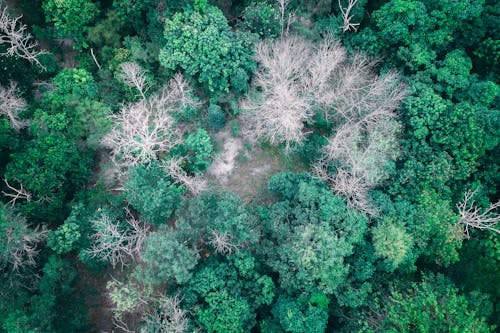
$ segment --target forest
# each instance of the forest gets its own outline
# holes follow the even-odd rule
[[[0,333],[187,333],[456,332],[496,332],[500,323],[500,5],[494,0],[0,0]]]

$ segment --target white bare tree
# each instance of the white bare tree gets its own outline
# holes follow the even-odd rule
[[[252,95],[242,101],[241,108],[246,111],[242,116],[243,133],[253,140],[259,140],[263,139],[275,145],[285,143],[287,151],[291,144],[303,141],[304,137],[304,123],[310,120],[313,115],[310,101],[304,89],[304,78],[309,60],[311,56],[312,47],[311,43],[297,36],[289,36],[272,41],[263,41],[258,43],[256,47],[256,60],[261,63],[261,70],[255,74]]]
[[[490,205],[488,208],[483,209],[478,206],[474,199],[475,195],[477,194],[478,190],[473,191],[469,190],[464,193],[464,198],[457,205],[460,217],[459,223],[464,225],[464,233],[468,239],[470,237],[469,232],[469,228],[472,228],[482,230],[490,230],[500,235],[500,228],[496,226],[500,223],[500,201]]]
[[[127,226],[122,225],[122,223],[113,219],[105,212],[100,212],[91,222],[95,231],[90,237],[94,242],[91,248],[86,250],[87,254],[102,261],[111,263],[114,269],[118,264],[122,268],[139,253],[143,242],[149,230],[149,226],[135,219],[130,215],[126,221]]]
[[[397,136],[400,129],[396,111],[405,95],[405,87],[401,84],[397,74],[390,72],[383,75],[376,75],[373,70],[375,62],[360,54],[355,54],[347,60],[345,50],[336,40],[329,36],[325,37],[317,46],[297,36],[286,36],[274,41],[261,41],[256,48],[256,59],[261,65],[261,69],[255,76],[251,93],[241,104],[241,108],[246,112],[242,115],[243,133],[253,140],[265,140],[273,144],[284,144],[287,151],[293,143],[301,143],[306,136],[305,123],[311,122],[314,112],[321,111],[325,120],[337,129],[322,151],[323,156],[314,168],[318,176],[329,181],[334,192],[346,196],[348,203],[368,213],[374,213],[368,204],[367,191],[387,178],[386,166],[398,156]],[[338,166],[333,174],[328,171],[333,162]]]
[[[2,218],[6,219],[1,222],[0,228],[3,232],[1,236],[0,247],[0,268],[5,268],[7,265],[13,273],[18,273],[23,269],[30,266],[34,266],[36,263],[35,259],[39,252],[38,247],[39,243],[45,239],[47,231],[39,228],[30,228],[25,217],[17,213],[11,207],[4,207],[5,214]]]
[[[124,106],[119,114],[111,116],[114,122],[114,126],[110,132],[102,138],[102,143],[111,150],[111,155],[118,165],[122,165],[126,167],[136,165],[140,163],[148,163],[157,159],[159,154],[167,152],[182,141],[180,133],[175,124],[173,114],[181,108],[196,106],[200,104],[192,98],[191,91],[187,83],[179,73],[170,81],[168,85],[148,98]],[[142,81],[136,77],[136,82]]]
[[[8,7],[6,6],[1,10],[0,17],[0,44],[7,44],[8,48],[4,53],[0,53],[0,55],[14,56],[14,55],[27,60],[30,62],[35,64],[43,70],[47,69],[41,64],[38,58],[41,54],[46,54],[47,52],[39,49],[38,43],[27,30],[27,26],[19,21],[23,17],[21,16],[12,19],[8,13]]]
[[[6,178],[4,178],[4,182],[9,190],[11,192],[8,192],[2,191],[2,194],[11,199],[7,202],[13,206],[14,206],[18,200],[26,200],[27,202],[31,202],[32,198],[32,194],[28,191],[26,190],[22,184],[20,184],[19,188],[17,188],[13,186],[8,182]]]
[[[14,130],[18,131],[29,124],[29,121],[24,121],[19,119],[19,113],[27,107],[27,103],[19,94],[17,87],[15,83],[11,81],[9,86],[7,87],[0,86],[0,115],[6,116],[9,119],[10,125]]]
[[[144,317],[145,327],[140,332],[144,333],[148,332],[167,333],[182,333],[187,332],[189,321],[186,310],[183,310],[180,306],[181,300],[179,296],[172,296],[162,295],[155,300],[152,305],[150,311],[148,311]]]
[[[231,233],[227,232],[222,232],[215,230],[211,230],[209,237],[209,242],[214,248],[216,253],[223,254],[231,254],[240,250],[241,244],[237,243],[233,241],[234,237]]]
[[[172,158],[167,161],[162,163],[162,167],[166,174],[173,178],[177,183],[185,187],[188,191],[194,195],[197,195],[208,188],[207,181],[200,176],[196,175],[192,176],[188,175],[186,171],[181,167],[181,163],[182,159],[178,159]]]
[[[140,95],[143,99],[146,99],[145,93],[150,89],[150,85],[146,77],[146,71],[135,62],[125,62],[120,65],[121,72],[119,73],[119,77],[124,83],[130,87],[135,87],[139,91]]]
[[[344,33],[351,30],[357,31],[357,27],[359,26],[359,23],[352,23],[351,20],[353,19],[353,15],[351,15],[351,12],[354,7],[358,2],[360,0],[348,0],[346,8],[342,5],[342,0],[338,0],[338,3],[341,14],[343,20],[343,24],[342,29]]]

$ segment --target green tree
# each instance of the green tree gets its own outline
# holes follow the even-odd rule
[[[125,195],[128,202],[141,213],[144,220],[155,225],[166,224],[180,203],[182,194],[182,189],[174,185],[172,180],[168,177],[163,169],[156,163],[152,163],[149,165],[140,165],[129,170],[128,176],[128,180],[125,184],[126,191]]]
[[[54,23],[56,36],[59,38],[70,38],[74,40],[74,48],[80,50],[87,47],[86,36],[85,36],[89,26],[99,14],[99,10],[96,4],[91,1],[93,0],[67,0],[63,1],[53,0],[44,0],[43,7],[48,22]]]
[[[320,290],[327,294],[331,294],[341,285],[345,283],[349,268],[344,259],[351,255],[355,244],[361,242],[368,223],[364,216],[352,209],[347,208],[343,200],[334,196],[330,190],[322,183],[314,179],[306,173],[282,173],[272,177],[269,183],[269,190],[280,199],[261,214],[263,219],[264,229],[268,240],[261,249],[266,257],[266,262],[275,272],[279,273],[280,285],[290,291]]]
[[[412,283],[411,288],[394,290],[384,297],[377,297],[372,306],[373,312],[367,311],[359,322],[358,330],[364,332],[493,332],[493,328],[486,323],[486,316],[491,308],[485,298],[472,295],[469,297],[459,294],[459,290],[448,280],[444,276],[440,275],[426,275],[421,282]]]
[[[251,52],[251,38],[243,33],[239,34],[232,32],[222,12],[216,7],[208,5],[204,10],[196,10],[186,6],[184,12],[177,13],[165,21],[165,47],[161,50],[159,59],[162,66],[169,70],[182,70],[187,76],[192,77],[205,86],[210,93],[229,92],[230,88],[236,88],[232,81],[235,76],[245,74],[247,81],[255,67]],[[239,69],[244,69],[242,73]]]

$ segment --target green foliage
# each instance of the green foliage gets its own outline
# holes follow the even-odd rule
[[[81,234],[78,229],[80,229],[78,224],[71,221],[66,220],[64,224],[54,231],[50,232],[48,239],[47,245],[57,253],[60,254],[64,254],[69,252],[75,249],[78,242],[80,240]]]
[[[22,202],[23,210],[35,219],[47,222],[52,221],[60,221],[64,216],[64,205],[67,198],[86,182],[90,169],[90,159],[85,155],[79,152],[75,142],[69,140],[61,134],[56,133],[34,139],[26,143],[21,150],[11,154],[11,159],[7,167],[5,177],[13,184],[22,184],[25,189],[32,194],[32,200],[28,202]]]
[[[210,242],[215,232],[220,235],[227,234],[230,239],[230,243],[239,248],[247,246],[251,248],[257,244],[259,237],[259,231],[256,224],[255,218],[240,198],[231,193],[212,193],[202,193],[199,197],[186,201],[183,206],[178,212],[179,219],[176,223],[178,232],[184,240],[188,241],[193,244],[197,244],[201,237]],[[214,244],[210,243],[210,247],[213,249]]]
[[[241,24],[243,27],[254,33],[257,33],[262,38],[274,38],[279,36],[281,29],[280,14],[276,6],[263,2],[252,2],[245,10],[243,14],[243,20]]]
[[[375,252],[377,256],[386,260],[392,267],[397,267],[405,258],[413,245],[413,237],[406,232],[405,228],[387,219],[384,220],[376,227],[372,229],[372,234]]]
[[[55,33],[58,38],[70,38],[74,40],[74,48],[78,50],[88,47],[85,36],[89,26],[99,14],[99,10],[95,3],[90,0],[67,0],[63,1],[57,0],[44,0],[43,7],[45,13],[47,22],[54,23]]]
[[[224,112],[221,107],[215,104],[211,104],[207,109],[208,121],[209,126],[214,130],[218,130],[222,129],[225,125],[226,121],[226,117]]]
[[[248,251],[242,251],[230,257],[225,261],[220,261],[214,258],[207,260],[184,288],[186,308],[196,308],[195,317],[196,325],[206,332],[248,332],[255,324],[256,309],[265,304],[270,304],[274,296],[274,285],[270,277],[259,274],[256,270],[254,258]]]
[[[414,283],[407,290],[394,290],[382,301],[378,299],[377,310],[383,315],[378,318],[370,318],[368,314],[362,321],[362,332],[464,332],[493,332],[493,328],[488,325],[484,316],[487,312],[488,302],[482,297],[468,298],[458,293],[458,289],[442,275],[429,275],[424,277],[422,282]]]
[[[196,265],[200,257],[197,249],[191,247],[179,239],[174,230],[171,230],[166,227],[154,232],[150,233],[144,241],[143,250],[141,257],[142,265],[137,266],[136,278],[144,283],[152,285],[158,285],[166,282],[175,283],[183,283],[188,282],[192,275],[191,271]]]
[[[212,158],[214,153],[214,150],[211,137],[209,135],[205,130],[200,128],[196,133],[188,135],[184,142],[172,153],[175,155],[181,155],[184,159],[184,168],[188,171],[192,173],[202,172],[208,168],[212,162]]]
[[[165,172],[157,163],[153,163],[147,166],[143,164],[130,169],[128,176],[128,180],[125,184],[126,193],[125,194],[127,201],[137,210],[142,214],[143,219],[154,225],[166,224],[181,201],[182,189],[174,185]]]
[[[309,299],[302,297],[298,300],[285,296],[281,296],[272,308],[272,313],[274,317],[279,323],[282,329],[282,331],[296,333],[305,332],[318,333],[325,332],[328,318],[328,312],[327,312],[329,300],[324,294],[316,293]]]
[[[272,177],[269,183],[269,190],[282,200],[272,205],[263,217],[264,229],[271,241],[263,248],[267,263],[275,272],[279,273],[281,287],[291,291],[303,291],[318,289],[328,294],[332,294],[337,288],[345,282],[349,267],[344,263],[345,258],[353,253],[353,245],[363,240],[363,235],[366,229],[366,218],[352,209],[347,208],[343,200],[335,196],[321,183],[305,173],[282,173]]]
[[[216,7],[207,5],[204,11],[197,11],[188,7],[181,13],[177,13],[165,21],[165,47],[161,50],[159,59],[162,66],[171,71],[182,70],[187,76],[195,78],[199,83],[204,84],[210,93],[223,92],[228,92],[233,85],[230,81],[234,75],[245,76],[247,81],[255,66],[250,52],[251,38],[246,35],[232,32],[222,12]],[[240,76],[237,81],[243,81]],[[238,72],[240,68],[244,72]]]

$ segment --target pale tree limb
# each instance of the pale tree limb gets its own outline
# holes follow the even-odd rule
[[[0,44],[7,44],[8,46],[6,52],[0,54],[1,55],[13,56],[15,55],[28,61],[35,64],[43,70],[46,70],[46,67],[42,65],[38,58],[38,56],[48,53],[46,52],[48,51],[40,50],[38,43],[27,30],[27,26],[20,22],[22,15],[13,19],[11,19],[8,13],[8,8],[6,5],[0,13]]]
[[[225,255],[234,253],[239,251],[241,244],[233,242],[234,237],[231,233],[227,232],[222,232],[215,230],[211,230],[209,243],[214,247],[216,253]]]
[[[12,198],[7,202],[13,206],[16,204],[17,200],[26,200],[27,202],[31,202],[32,198],[32,194],[25,189],[21,183],[19,188],[15,188],[15,187],[9,184],[6,178],[4,178],[4,182],[6,185],[8,189],[12,191],[12,193],[8,193],[2,190],[2,194],[7,197]]]
[[[26,126],[30,123],[28,121],[24,121],[19,119],[19,113],[27,107],[28,105],[25,100],[21,97],[18,92],[16,83],[11,81],[9,86],[7,87],[0,86],[0,115],[6,116],[9,120],[10,125],[14,130],[18,131]]]
[[[128,264],[129,260],[134,258],[140,251],[144,240],[149,230],[149,226],[141,222],[130,216],[126,221],[128,227],[125,227],[118,221],[113,220],[106,212],[101,212],[98,216],[91,221],[95,232],[89,237],[95,241],[91,248],[85,251],[93,258],[98,258],[99,260],[111,263],[114,269],[118,264],[122,268]]]
[[[353,20],[353,15],[350,14],[352,10],[359,0],[348,0],[347,8],[342,5],[342,0],[338,0],[339,10],[340,8],[342,18],[343,20],[343,24],[342,29],[344,33],[351,30],[357,31],[357,27],[361,24],[359,23],[351,23],[352,18]]]
[[[142,98],[146,99],[145,94],[150,87],[149,83],[146,78],[146,71],[142,68],[135,62],[125,62],[120,65],[121,72],[119,75],[119,79],[121,79],[127,86],[131,87],[135,87],[139,92]]]
[[[477,206],[474,198],[478,191],[477,189],[473,191],[469,190],[464,193],[464,198],[456,205],[460,216],[459,223],[464,225],[464,233],[468,239],[470,237],[469,232],[469,228],[492,231],[500,235],[500,229],[496,226],[500,221],[500,201],[493,203],[487,208],[483,209]]]
[[[173,158],[168,161],[162,163],[162,167],[166,174],[173,178],[176,183],[181,185],[185,187],[189,192],[196,196],[208,188],[206,181],[198,175],[189,176],[185,170],[181,168],[182,159],[175,159]]]

